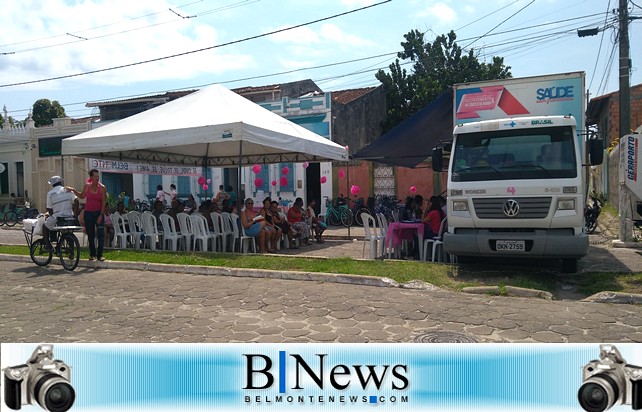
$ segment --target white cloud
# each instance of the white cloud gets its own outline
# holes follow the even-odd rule
[[[7,3],[0,14],[0,25],[4,28],[0,52],[15,53],[4,56],[0,61],[0,76],[2,84],[23,82],[105,69],[210,47],[220,43],[221,35],[216,29],[196,19],[182,19],[168,10],[172,6],[164,1],[152,0],[112,0],[108,2],[88,1],[67,3],[61,0],[40,1],[30,0]],[[137,66],[76,77],[86,83],[118,85],[157,80],[186,79],[204,74],[215,74],[256,65],[252,57],[246,54],[236,54],[230,47],[220,50],[214,49]],[[55,82],[40,83],[49,88],[55,88]]]
[[[319,38],[318,34],[308,27],[300,27],[288,30],[277,33],[270,36],[271,40],[278,43],[310,44],[317,43],[319,42]],[[288,28],[286,26],[282,26],[280,27],[267,29],[266,32],[271,32]]]
[[[436,18],[438,22],[437,22],[436,26],[447,26],[452,24],[457,21],[457,14],[455,10],[445,3],[441,2],[439,2],[429,5],[422,10],[418,11],[417,15],[420,17],[429,18]]]

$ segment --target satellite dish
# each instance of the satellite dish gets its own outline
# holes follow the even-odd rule
[[[4,173],[5,169],[6,171],[4,164],[2,163],[0,163],[0,173]]]

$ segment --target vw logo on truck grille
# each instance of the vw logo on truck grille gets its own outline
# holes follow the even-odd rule
[[[509,217],[514,217],[518,215],[520,207],[517,201],[512,199],[508,199],[504,204],[503,209],[504,214]]]

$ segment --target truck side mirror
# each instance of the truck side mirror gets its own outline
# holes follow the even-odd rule
[[[432,170],[436,172],[441,172],[443,167],[443,149],[440,147],[435,147],[432,151]]]
[[[604,142],[602,138],[594,138],[587,141],[589,160],[589,164],[593,166],[600,165],[603,163],[604,153]]]

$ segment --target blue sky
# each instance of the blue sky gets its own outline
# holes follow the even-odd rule
[[[114,0],[106,1],[23,0],[3,3],[0,9],[0,25],[3,29],[0,50],[0,102],[16,120],[23,120],[35,101],[41,98],[60,101],[70,117],[82,117],[93,113],[84,103],[144,95],[220,83],[229,88],[266,85],[312,78],[325,92],[378,85],[374,75],[379,68],[385,69],[393,61],[405,34],[413,29],[422,30],[427,40],[454,29],[460,45],[473,47],[482,61],[496,55],[503,56],[514,77],[574,71],[586,71],[586,83],[593,97],[618,90],[618,51],[614,44],[616,23],[614,14],[605,11],[617,7],[618,0],[451,0],[202,0]],[[642,20],[634,20],[630,28],[632,71],[631,84],[642,84]],[[264,34],[366,7],[373,7],[271,35]],[[596,36],[577,38],[576,29],[610,26]],[[634,0],[628,4],[631,15],[642,16],[642,0]],[[155,59],[159,61],[111,70],[101,70]],[[90,72],[101,72],[47,81],[42,80]],[[175,54],[185,54],[180,57],[161,59]]]

